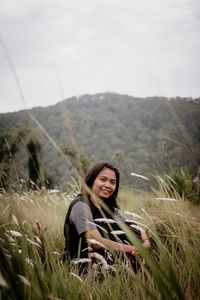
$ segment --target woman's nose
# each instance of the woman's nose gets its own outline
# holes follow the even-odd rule
[[[111,185],[109,181],[106,181],[104,185],[106,187],[110,188]]]

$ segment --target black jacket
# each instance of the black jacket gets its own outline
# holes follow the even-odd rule
[[[64,227],[65,245],[65,253],[67,257],[71,259],[80,258],[87,258],[89,249],[86,241],[83,234],[79,235],[75,226],[75,225],[71,223],[69,219],[71,211],[73,207],[76,203],[80,201],[84,201],[83,197],[80,193],[70,204],[66,215]],[[107,212],[103,211],[103,216],[101,212],[90,200],[88,204],[89,205],[94,221],[97,226],[98,230],[100,231],[101,235],[112,240],[118,241],[115,235],[112,234],[112,231],[121,231],[121,229],[117,223],[107,224],[109,223],[98,220],[103,218],[105,221],[105,216],[110,219],[114,219],[109,216]],[[125,233],[119,236],[121,242],[124,243],[129,242],[128,238],[126,237]],[[133,232],[135,233],[138,238],[141,238],[140,230],[130,227]],[[104,256],[105,256],[105,252],[102,248],[94,251]],[[131,262],[133,266],[134,264],[134,269],[136,269],[135,265],[136,263],[135,258],[131,256]],[[136,224],[133,221],[132,224]]]

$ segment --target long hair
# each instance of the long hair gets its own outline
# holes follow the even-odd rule
[[[84,182],[91,190],[96,178],[101,171],[105,168],[106,168],[110,169],[114,171],[116,176],[116,186],[115,190],[111,196],[107,199],[106,200],[106,205],[112,210],[110,211],[114,211],[114,208],[118,208],[117,201],[116,203],[119,188],[120,176],[119,170],[110,163],[105,161],[100,161],[93,165],[92,168],[87,172],[86,176],[85,174]],[[90,198],[90,196],[88,192],[84,186],[84,184],[82,184],[82,192],[85,198],[89,200]]]

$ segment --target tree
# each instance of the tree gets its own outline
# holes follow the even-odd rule
[[[11,179],[10,176],[10,171],[11,167],[14,163],[14,158],[16,153],[20,148],[22,144],[23,139],[25,138],[29,131],[29,129],[25,128],[21,128],[16,130],[14,129],[7,129],[0,137],[0,181],[1,187],[4,191],[5,190],[9,189]]]
[[[28,168],[29,172],[29,187],[34,189],[41,188],[42,184],[42,179],[40,163],[40,157],[41,147],[37,139],[33,138],[32,138],[27,145],[27,147],[29,154]]]
[[[73,162],[75,166],[76,169],[80,175],[84,175],[87,171],[89,167],[90,163],[90,162],[87,156],[82,153],[74,147],[71,145],[64,145],[64,144],[60,146],[64,154],[65,154],[72,157],[73,158]],[[79,163],[77,163],[77,157],[79,157]],[[79,151],[79,155],[77,155],[77,151]]]

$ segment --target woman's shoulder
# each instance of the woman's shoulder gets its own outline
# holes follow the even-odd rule
[[[85,202],[82,194],[78,194],[71,202],[69,205],[66,216],[67,223],[69,219],[72,214],[78,214],[89,208],[89,207]]]
[[[72,208],[74,211],[74,209],[89,208],[89,207],[85,200],[84,199],[83,195],[82,194],[78,194],[72,202],[70,203],[68,211],[69,209],[71,212]]]
[[[75,202],[83,201],[83,195],[81,194],[77,194],[70,204],[71,205],[77,203]]]
[[[76,196],[70,203],[67,210],[67,215],[69,215],[72,209],[76,204],[76,203],[81,202],[83,202],[83,198],[82,194],[80,194],[76,195]]]

